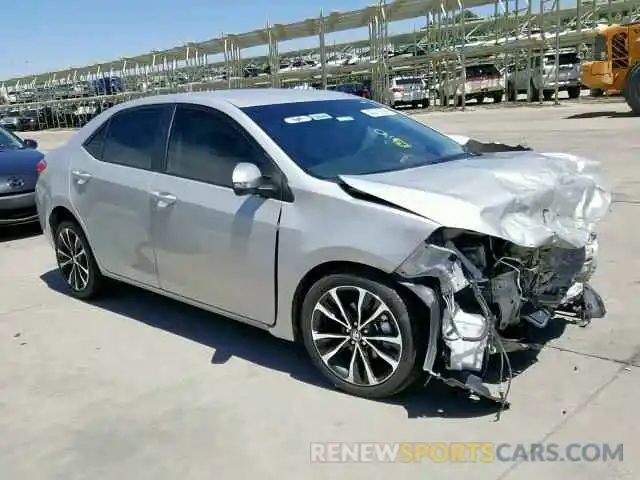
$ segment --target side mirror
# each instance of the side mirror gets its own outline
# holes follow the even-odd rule
[[[38,142],[32,139],[24,139],[23,141],[26,147],[32,149],[37,149],[38,147]]]
[[[249,195],[254,193],[263,185],[263,175],[259,168],[255,164],[241,162],[236,165],[232,173],[232,186],[233,190],[236,195]]]

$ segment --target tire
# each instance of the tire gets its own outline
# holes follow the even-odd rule
[[[528,99],[527,97],[528,102],[534,102],[539,101],[539,91],[532,82],[530,82],[530,86],[528,94]]]
[[[579,97],[581,92],[581,91],[580,87],[569,87],[567,91],[568,95],[570,99],[575,99]]]
[[[305,297],[301,312],[301,330],[306,349],[314,364],[326,378],[338,388],[350,394],[366,398],[386,398],[399,393],[411,385],[421,374],[421,364],[425,353],[427,340],[421,333],[424,329],[411,317],[414,310],[411,305],[388,280],[381,278],[372,278],[346,273],[338,273],[326,276],[315,283]],[[369,318],[380,304],[387,309],[368,325],[373,330],[357,328],[358,292],[365,292],[361,318]],[[352,321],[351,325],[356,327],[349,330],[340,309],[333,299],[333,292],[340,300],[344,311]],[[397,338],[398,343],[365,339],[373,337]],[[317,339],[321,333],[340,335],[340,338]],[[327,354],[342,345],[335,355],[327,359]],[[322,312],[321,307],[333,315],[333,320]],[[376,350],[384,354],[387,360],[376,354]],[[363,359],[368,358],[368,370]]]
[[[483,96],[480,96],[476,97],[476,103],[478,104],[482,104],[484,102],[484,98]]]
[[[54,243],[58,268],[70,291],[71,295],[79,299],[86,300],[96,297],[102,290],[105,280],[100,271],[92,251],[84,233],[76,222],[65,220],[58,225],[55,232]],[[76,258],[75,263],[70,259]]]
[[[492,96],[493,102],[494,103],[501,103],[503,99],[503,92],[500,92]]]
[[[601,97],[604,95],[604,91],[603,89],[599,89],[595,88],[597,89],[591,89],[590,91],[590,95],[593,97]]]
[[[630,71],[627,76],[623,93],[626,102],[634,114],[640,114],[640,64],[636,64]]]
[[[550,101],[554,99],[555,91],[548,90],[544,90],[546,91],[543,91],[543,97],[545,101]]]
[[[424,98],[422,102],[422,108],[425,109],[429,107],[430,106],[430,102],[429,98]]]

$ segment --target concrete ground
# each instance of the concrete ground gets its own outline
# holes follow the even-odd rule
[[[631,479],[640,477],[640,449],[635,408],[640,389],[640,324],[633,313],[640,309],[640,258],[635,251],[640,233],[640,140],[636,118],[630,118],[622,104],[581,102],[559,106],[504,108],[471,107],[469,111],[421,113],[418,118],[444,131],[489,140],[524,143],[541,150],[572,152],[600,160],[616,196],[612,211],[601,227],[601,261],[594,283],[606,299],[609,315],[584,329],[573,325],[559,327],[537,358],[530,355],[514,359],[522,373],[513,380],[510,408],[497,423],[493,407],[474,403],[434,384],[390,402],[375,402],[347,396],[332,390],[312,369],[303,353],[265,333],[129,287],[119,288],[116,295],[92,305],[68,298],[54,268],[53,251],[41,236],[27,232],[6,232],[0,240],[0,422],[0,479],[110,479],[311,478],[433,478],[524,479],[535,478]],[[310,463],[310,442],[471,442],[624,444],[624,462],[517,462],[376,464],[368,463],[325,464]],[[31,135],[40,141],[43,151],[60,144],[68,133],[50,131]]]

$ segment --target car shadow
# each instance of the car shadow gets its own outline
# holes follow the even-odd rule
[[[578,114],[570,115],[564,119],[581,119],[604,118],[628,118],[640,116],[631,111],[622,112],[614,111],[602,111],[600,112],[587,112]]]
[[[42,229],[38,223],[31,224],[15,226],[0,227],[0,243],[29,238],[42,234]]]
[[[273,337],[267,332],[127,284],[114,283],[109,294],[102,298],[92,301],[93,305],[209,347],[214,351],[211,361],[211,365],[223,365],[232,357],[238,357],[259,366],[289,374],[293,379],[332,391],[336,395],[346,395],[331,386],[312,365],[302,346]],[[471,400],[467,391],[452,388],[432,378],[430,382],[418,382],[411,388],[392,399],[363,401],[373,401],[400,406],[405,409],[409,418],[439,417],[450,418],[471,418],[497,414],[501,406],[487,399]],[[68,294],[67,285],[57,270],[50,270],[39,277],[49,288],[64,295]],[[512,366],[515,371],[521,372],[536,360],[528,351],[528,356],[512,355]]]

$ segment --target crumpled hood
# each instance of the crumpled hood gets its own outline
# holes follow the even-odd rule
[[[550,244],[582,247],[588,243],[595,225],[608,211],[611,201],[611,195],[601,177],[599,163],[569,154],[528,152],[507,152],[480,156],[394,172],[357,176],[340,176],[341,180],[350,187],[415,213],[443,226],[464,229],[501,238],[525,247],[537,247]]]

